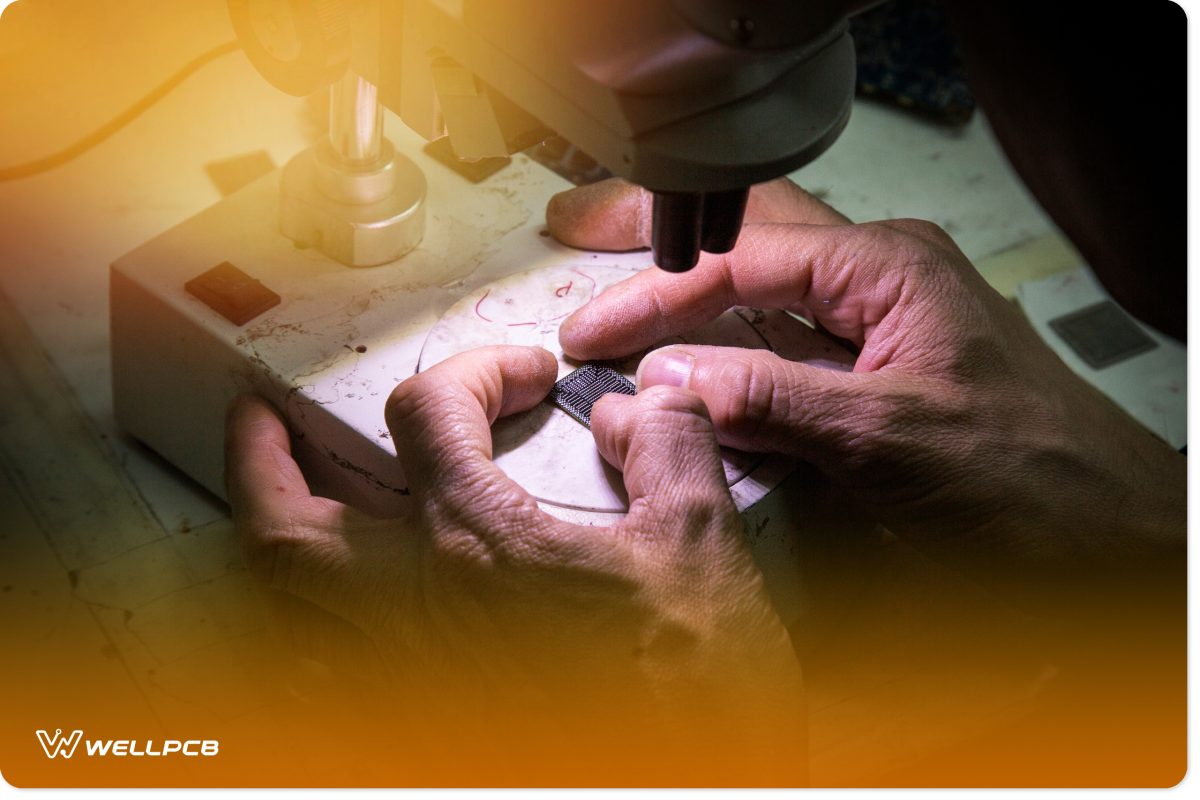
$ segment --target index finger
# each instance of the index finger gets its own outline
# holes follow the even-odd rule
[[[736,304],[775,309],[807,308],[830,333],[862,346],[866,337],[898,301],[908,273],[930,255],[916,246],[917,240],[900,230],[878,224],[838,225],[763,224],[746,226],[736,249],[724,255],[703,254],[696,268],[680,275],[650,268],[608,289],[565,320],[560,329],[560,341],[566,354],[579,359],[617,359],[655,344],[668,337],[693,330]]]

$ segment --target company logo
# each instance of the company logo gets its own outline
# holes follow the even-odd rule
[[[152,739],[143,740],[127,739],[83,739],[83,731],[77,728],[68,736],[64,736],[62,729],[56,729],[53,735],[44,730],[37,730],[36,735],[48,758],[71,758],[80,742],[84,741],[86,757],[114,756],[119,757],[162,757],[176,755],[187,757],[211,757],[219,754],[219,740],[188,740],[168,739],[157,742]]]
[[[52,737],[46,730],[37,730],[36,734],[48,758],[55,758],[60,756],[65,759],[69,759],[74,753],[77,746],[83,735],[83,730],[75,729],[70,736],[63,736],[62,729],[57,729]]]

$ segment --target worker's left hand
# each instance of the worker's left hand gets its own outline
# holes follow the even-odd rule
[[[685,390],[662,386],[634,397],[606,396],[594,409],[593,432],[603,457],[623,471],[631,506],[628,517],[612,528],[571,525],[550,517],[491,461],[491,421],[532,407],[544,398],[556,378],[556,360],[537,348],[495,347],[464,353],[400,383],[387,403],[386,417],[412,494],[411,512],[402,519],[375,520],[331,500],[312,496],[290,452],[287,430],[272,408],[259,398],[243,397],[230,411],[227,435],[228,494],[253,574],[273,586],[353,623],[372,640],[405,703],[433,696],[427,715],[531,736],[546,748],[564,742],[595,765],[617,754],[631,770],[643,756],[656,779],[671,772],[672,759],[689,780],[736,775],[739,764],[757,770],[753,781],[769,780],[771,763],[796,781],[803,725],[800,671],[787,632],[769,602],[724,479],[711,423],[699,397]]]

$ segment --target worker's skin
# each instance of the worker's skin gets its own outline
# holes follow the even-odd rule
[[[754,188],[738,247],[726,256],[703,255],[698,266],[682,276],[649,269],[605,292],[565,321],[559,335],[566,354],[579,359],[616,359],[697,327],[735,304],[796,311],[861,351],[851,373],[793,363],[763,351],[681,345],[659,349],[643,360],[638,373],[639,390],[661,385],[686,389],[705,400],[719,443],[750,451],[790,453],[814,464],[848,493],[861,499],[887,527],[938,558],[949,560],[1017,603],[1045,612],[1039,589],[1082,580],[1139,582],[1183,561],[1186,518],[1186,459],[1147,431],[1064,365],[1013,306],[989,286],[944,231],[927,221],[897,220],[856,224],[784,178]],[[622,181],[612,180],[557,195],[547,209],[548,226],[561,241],[580,248],[620,250],[648,246],[649,193]]]
[[[585,732],[634,756],[642,749],[608,733],[628,725],[678,743],[680,764],[760,764],[764,749],[793,748],[803,739],[803,686],[792,646],[766,595],[723,476],[717,445],[791,454],[811,462],[898,535],[1037,615],[1070,617],[1102,600],[1115,605],[1155,589],[1182,587],[1185,537],[1185,458],[1148,433],[1072,372],[1044,345],[1015,308],[989,287],[945,233],[927,221],[903,220],[855,224],[785,179],[754,188],[738,247],[679,276],[650,268],[601,294],[563,323],[559,339],[567,353],[579,359],[618,358],[700,325],[735,304],[796,310],[861,350],[852,373],[789,362],[765,351],[678,345],[651,352],[639,368],[637,397],[606,395],[594,408],[592,428],[600,453],[624,475],[631,513],[612,530],[581,527],[552,519],[491,461],[490,422],[539,404],[556,378],[556,360],[540,348],[496,347],[465,352],[399,384],[387,403],[387,422],[412,492],[412,512],[403,519],[377,520],[311,493],[290,453],[286,427],[267,402],[247,396],[232,406],[227,432],[229,497],[252,571],[268,584],[313,606],[372,650],[397,685],[463,705],[482,727],[515,714],[552,740],[566,720],[589,720]],[[650,204],[644,190],[616,180],[559,194],[547,209],[549,229],[567,245],[626,250],[646,246]],[[721,759],[709,759],[700,745],[721,750]],[[346,662],[349,643],[334,648]]]

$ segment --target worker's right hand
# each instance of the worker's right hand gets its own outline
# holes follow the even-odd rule
[[[860,350],[852,373],[790,362],[763,351],[678,345],[651,352],[639,368],[639,388],[665,384],[686,387],[704,398],[721,443],[746,450],[782,452],[805,458],[862,501],[898,535],[1023,600],[1074,577],[1105,581],[1136,575],[1161,577],[1164,564],[1182,565],[1185,524],[1185,459],[1135,423],[1063,365],[1011,304],[990,288],[946,233],[927,221],[895,220],[856,224],[785,179],[754,188],[739,244],[729,255],[705,255],[688,274],[671,274],[652,268],[607,290],[564,322],[559,337],[566,353],[581,359],[620,358],[697,327],[735,304],[797,311]],[[649,244],[650,194],[616,179],[558,195],[551,202],[546,216],[551,232],[564,243],[582,248],[628,250]]]

